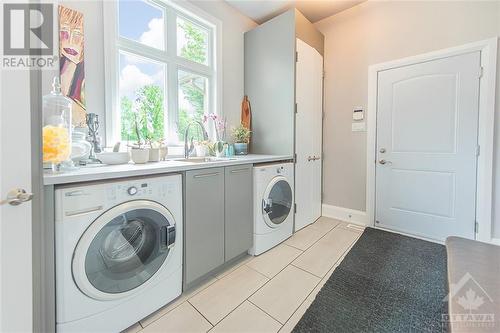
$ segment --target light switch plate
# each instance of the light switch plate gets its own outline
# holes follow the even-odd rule
[[[364,119],[364,110],[360,107],[358,107],[353,110],[353,120],[359,121]]]
[[[366,130],[365,123],[366,122],[353,122],[352,125],[352,132],[361,132]]]

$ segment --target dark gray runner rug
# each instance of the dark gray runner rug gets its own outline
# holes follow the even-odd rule
[[[367,228],[357,242],[320,291],[314,301],[294,329],[294,333],[305,332],[443,332],[441,321],[442,314],[447,312],[447,304],[442,301],[447,293],[446,251],[443,245],[433,243],[371,228]]]

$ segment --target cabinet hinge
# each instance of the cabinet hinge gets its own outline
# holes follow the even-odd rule
[[[295,59],[297,63],[298,61],[298,53],[296,50],[295,55]]]
[[[297,211],[297,205],[298,204],[294,203],[294,211],[295,215]]]
[[[476,234],[478,233],[479,229],[479,223],[476,221],[475,220],[475,225],[474,229]]]
[[[476,148],[476,156],[480,156],[480,145],[477,145]]]
[[[294,154],[293,163],[297,163],[297,154],[296,153]]]
[[[324,79],[326,75],[326,73],[324,70],[322,73],[322,78]]]
[[[479,69],[478,77],[481,78],[482,78],[484,69],[481,65],[481,67]]]
[[[295,105],[295,113],[298,113],[298,106],[296,102]]]

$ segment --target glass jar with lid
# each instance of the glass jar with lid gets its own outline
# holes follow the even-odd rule
[[[42,131],[43,141],[43,162],[50,164],[54,172],[60,171],[61,163],[68,160],[71,155],[71,128],[72,124],[71,119],[72,105],[72,101],[68,98],[62,95],[59,77],[55,77],[52,85],[53,89],[50,94],[43,96],[43,127]]]

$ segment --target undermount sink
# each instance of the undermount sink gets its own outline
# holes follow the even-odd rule
[[[193,158],[176,159],[175,161],[181,162],[194,163],[202,163],[219,162],[232,161],[237,159],[235,158],[226,158],[208,157],[191,157]]]

